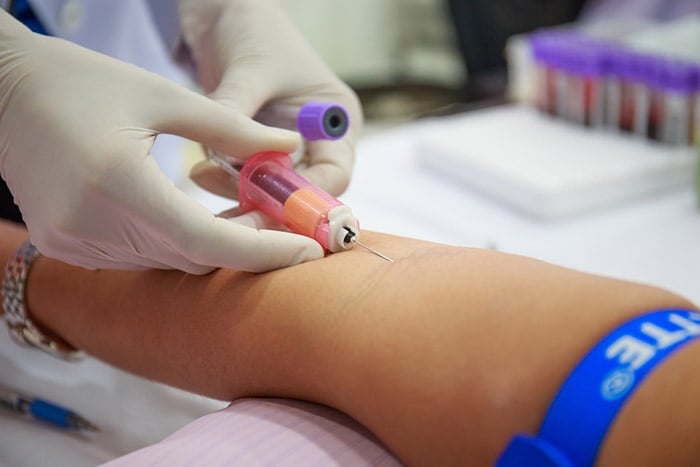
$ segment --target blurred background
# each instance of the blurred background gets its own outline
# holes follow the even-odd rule
[[[578,17],[583,6],[584,0],[356,0],[352,2],[329,2],[325,0],[296,0],[286,2],[286,9],[308,39],[331,67],[359,93],[369,124],[388,124],[436,114],[455,113],[477,105],[486,105],[504,100],[507,80],[505,46],[509,37],[539,28],[573,21]]]

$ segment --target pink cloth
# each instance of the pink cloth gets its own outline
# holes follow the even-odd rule
[[[151,466],[260,466],[285,465],[322,466],[339,465],[392,467],[401,465],[367,430],[346,415],[327,407],[299,401],[280,399],[245,399],[234,402],[226,408],[204,416],[185,426],[160,442],[104,464],[109,467],[146,465]]]

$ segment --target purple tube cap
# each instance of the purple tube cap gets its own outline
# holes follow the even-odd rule
[[[606,52],[605,57],[607,71],[610,75],[624,79],[634,78],[636,70],[637,58],[634,52],[623,46],[610,47]]]
[[[607,49],[600,42],[592,40],[584,40],[570,43],[567,48],[565,68],[572,73],[584,76],[597,77],[605,73],[607,65],[606,56]]]
[[[304,105],[300,110],[297,117],[297,128],[304,138],[311,141],[324,139],[329,140],[336,140],[342,138],[349,128],[349,119],[348,114],[344,107],[338,104],[322,102],[311,102]]]
[[[696,86],[697,72],[697,66],[687,62],[671,59],[663,59],[658,61],[658,67],[655,71],[654,84],[661,89],[684,94],[689,94],[693,92]]]
[[[606,52],[611,45],[606,41],[588,35],[580,31],[574,30],[546,30],[532,34],[530,41],[530,46],[534,59],[544,65],[578,75],[594,77],[600,76],[606,72]]]
[[[533,33],[529,38],[530,47],[534,60],[550,67],[558,68],[563,60],[565,60],[566,44],[576,39],[581,36],[574,31],[564,30],[549,30],[545,29]]]

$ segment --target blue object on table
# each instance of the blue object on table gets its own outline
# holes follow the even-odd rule
[[[99,429],[93,424],[73,411],[53,403],[44,400],[25,396],[13,391],[7,390],[0,390],[0,406],[12,411],[28,415],[37,420],[45,422],[66,430],[89,431],[99,431]]]

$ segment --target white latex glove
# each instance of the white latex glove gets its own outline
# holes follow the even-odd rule
[[[175,187],[159,169],[149,153],[157,133],[176,134],[224,152],[246,157],[261,150],[293,151],[299,144],[298,135],[288,131],[265,127],[234,110],[151,73],[61,40],[34,34],[0,10],[0,169],[21,211],[34,243],[43,254],[90,268],[175,268],[194,273],[205,273],[219,266],[259,272],[322,257],[322,248],[312,239],[284,232],[260,231],[216,217]]]
[[[277,0],[179,0],[183,36],[192,53],[200,80],[206,92],[216,100],[235,110],[266,124],[291,129],[295,128],[296,116],[301,106],[311,101],[333,102],[343,105],[350,115],[350,127],[348,133],[340,140],[306,142],[306,152],[302,165],[295,168],[301,175],[336,197],[345,190],[350,180],[354,158],[356,138],[362,126],[362,114],[357,96],[323,62],[290,21]],[[190,176],[199,185],[222,196],[237,198],[237,187],[232,184],[229,176],[210,162],[204,161],[194,167]]]

